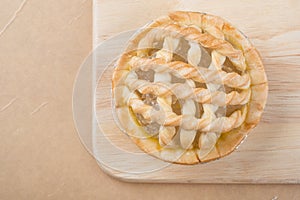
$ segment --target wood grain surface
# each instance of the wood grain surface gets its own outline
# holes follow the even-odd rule
[[[257,128],[253,130],[247,139],[238,150],[229,156],[214,162],[192,166],[168,165],[141,152],[126,135],[122,133],[114,123],[110,100],[111,78],[113,67],[109,67],[105,70],[101,79],[97,82],[96,117],[99,121],[94,121],[94,126],[100,126],[103,134],[99,134],[98,129],[94,129],[93,147],[95,155],[101,157],[99,163],[104,170],[113,176],[127,181],[148,182],[170,182],[221,183],[300,183],[300,118],[300,2],[296,0],[261,1],[257,0],[252,1],[244,0],[223,1],[219,0],[211,2],[198,0],[146,1],[121,0],[111,1],[94,0],[94,48],[104,41],[118,33],[139,28],[151,20],[174,10],[184,10],[205,12],[220,16],[229,21],[247,35],[261,53],[269,82],[269,95],[267,105],[261,121]],[[128,34],[124,34],[113,43],[109,43],[105,52],[107,64],[120,52]],[[99,54],[95,54],[95,67],[99,67]],[[96,70],[94,75],[99,75]]]

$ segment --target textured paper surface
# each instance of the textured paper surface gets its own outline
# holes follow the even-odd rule
[[[11,199],[152,199],[217,199],[221,196],[223,200],[230,199],[278,199],[299,199],[300,186],[294,185],[202,185],[160,184],[136,184],[124,183],[107,176],[98,166],[82,145],[77,135],[73,122],[71,104],[73,83],[78,69],[92,47],[92,2],[88,0],[70,0],[54,1],[28,0],[13,22],[0,37],[0,136],[0,199],[6,200]],[[22,0],[0,0],[0,22],[1,30],[21,4]]]

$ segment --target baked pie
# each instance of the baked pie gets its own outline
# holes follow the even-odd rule
[[[219,17],[203,13],[177,11],[156,20],[147,25],[132,37],[116,65],[112,79],[113,87],[114,109],[118,123],[122,130],[127,133],[140,148],[149,154],[165,161],[183,164],[192,164],[205,162],[219,158],[229,154],[240,144],[250,130],[254,128],[259,121],[266,103],[268,88],[267,80],[262,62],[258,52],[244,34],[230,24]]]

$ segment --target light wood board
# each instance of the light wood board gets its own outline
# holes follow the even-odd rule
[[[98,118],[101,129],[105,134],[101,136],[97,133],[98,129],[94,127],[94,138],[93,144],[94,154],[100,156],[99,164],[109,174],[123,180],[141,182],[163,182],[226,183],[300,183],[300,50],[300,2],[296,0],[261,1],[257,0],[252,1],[244,0],[223,1],[219,0],[215,1],[186,0],[176,1],[161,1],[157,0],[149,1],[117,0],[113,1],[101,0],[94,0],[94,48],[110,37],[124,31],[132,30],[140,27],[159,16],[164,15],[173,10],[185,10],[205,12],[220,16],[229,21],[247,35],[261,53],[269,82],[269,96],[266,108],[261,121],[257,128],[253,130],[247,139],[236,152],[225,158],[206,164],[201,164],[192,166],[168,165],[141,152],[126,135],[122,134],[115,125],[111,125],[113,118],[111,111],[111,102],[109,98],[104,98],[110,95],[112,67],[108,68],[103,74],[102,79],[94,83],[101,84],[97,91],[96,119]],[[105,46],[106,50],[94,54],[94,62],[96,70],[99,64],[99,54],[106,57],[107,63],[114,58],[116,53],[122,50],[123,40],[131,34],[128,33]],[[96,120],[93,126],[97,126]],[[98,76],[97,71],[93,72]]]

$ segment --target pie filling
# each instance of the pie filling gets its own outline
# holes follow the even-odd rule
[[[150,83],[168,82],[171,84],[186,84],[187,80],[183,77],[177,74],[168,73],[168,75],[161,76],[165,78],[164,80],[156,80],[156,72],[150,68],[145,70],[138,67],[134,70],[139,80],[144,80]],[[148,136],[158,139],[160,130],[164,124],[147,120],[141,114],[137,114],[133,112],[133,114],[138,122],[139,125],[143,127]],[[187,56],[191,45],[185,40],[180,40],[181,42],[174,52],[172,52],[172,57],[170,62],[174,62],[178,61],[188,63]],[[228,117],[236,111],[241,109],[244,105],[232,105],[216,106],[209,104],[205,104],[214,111],[214,115],[219,118],[222,117]],[[217,91],[228,93],[235,91],[241,92],[242,90],[220,84],[221,85],[203,83],[191,80],[195,88],[199,88],[208,89],[210,93]],[[138,91],[138,90],[134,91],[145,104],[151,106],[154,110],[158,111],[162,109],[157,101],[158,96],[151,92],[143,94]],[[201,52],[201,58],[197,66],[200,67],[209,69],[212,62],[211,51],[199,45]],[[171,102],[170,106],[173,112],[178,115],[182,115],[182,111],[185,100],[177,98],[176,94],[171,94]],[[131,52],[131,56],[139,55],[142,52],[147,52],[146,57],[150,59],[152,58],[156,58],[160,51],[168,51],[167,49],[147,48],[135,52]],[[241,71],[237,70],[227,57],[221,69],[222,70],[228,73],[233,72],[237,73],[241,75]],[[195,110],[193,117],[200,119],[204,113],[203,104],[195,101],[191,102],[194,104]],[[175,137],[181,133],[181,128],[180,125],[175,127],[176,131],[172,138],[172,145],[180,146],[180,142],[179,137]],[[199,148],[199,141],[201,134],[206,132],[196,131],[196,133],[193,141],[189,148]],[[155,43],[162,48],[161,42]]]

